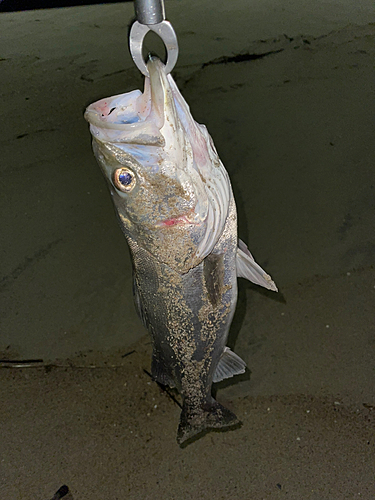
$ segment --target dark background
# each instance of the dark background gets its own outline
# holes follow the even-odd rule
[[[98,4],[115,3],[119,3],[124,0],[114,0],[109,1],[91,0],[56,0],[58,1],[38,0],[33,1],[27,0],[0,0],[0,12],[9,12],[29,10],[44,9],[67,7],[73,6],[88,5]],[[131,0],[126,0],[124,1],[133,1]]]

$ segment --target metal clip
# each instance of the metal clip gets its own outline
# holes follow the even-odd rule
[[[149,76],[146,64],[143,58],[142,51],[143,41],[146,35],[150,30],[155,32],[161,38],[165,45],[167,53],[166,73],[170,73],[176,64],[178,56],[178,44],[176,34],[170,22],[165,20],[165,12],[163,0],[135,0],[135,11],[138,20],[134,22],[130,30],[129,43],[131,55],[137,67],[145,76]]]

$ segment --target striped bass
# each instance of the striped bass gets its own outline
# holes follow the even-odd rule
[[[171,75],[165,73],[163,62],[151,57],[147,64],[150,76],[145,78],[144,93],[138,90],[100,100],[87,108],[85,118],[90,124],[94,153],[108,184],[120,225],[129,245],[133,264],[133,290],[136,309],[144,325],[151,334],[153,346],[152,376],[159,383],[177,388],[184,400],[176,439],[180,444],[207,429],[229,427],[238,423],[237,416],[214,399],[211,393],[212,383],[245,372],[245,362],[227,347],[226,343],[237,300],[237,277],[244,277],[271,290],[277,291],[275,283],[255,261],[244,243],[238,239],[236,207],[228,174],[219,158],[211,138],[205,126],[195,122],[188,107]]]

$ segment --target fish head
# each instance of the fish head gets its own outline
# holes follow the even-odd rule
[[[231,190],[228,175],[220,161],[206,128],[193,120],[188,107],[171,76],[166,74],[164,64],[158,58],[151,58],[148,63],[150,77],[145,79],[145,92],[135,91],[101,100],[87,107],[85,117],[89,122],[92,135],[94,153],[107,181],[123,232],[157,259],[180,273],[184,273],[197,265],[211,252],[223,229],[228,212]]]

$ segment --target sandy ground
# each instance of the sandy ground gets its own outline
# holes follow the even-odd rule
[[[243,423],[241,428],[225,433],[210,433],[181,450],[175,440],[180,408],[177,404],[148,377],[151,347],[132,305],[130,267],[126,244],[117,226],[106,187],[90,150],[90,137],[82,115],[85,106],[99,98],[141,87],[142,81],[126,50],[126,24],[133,6],[112,5],[1,15],[1,91],[3,113],[1,137],[0,208],[2,233],[0,358],[5,359],[42,359],[45,366],[21,369],[0,367],[0,499],[50,499],[62,484],[69,485],[74,500],[235,498],[239,499],[375,499],[374,415],[375,411],[374,159],[375,155],[374,91],[375,11],[372,2],[351,3],[307,2],[255,2],[250,13],[247,2],[238,0],[228,3],[171,2],[167,11],[178,33],[182,53],[174,75],[197,120],[207,125],[231,177],[238,206],[240,235],[280,287],[277,295],[240,280],[240,294],[229,343],[249,365],[247,374],[216,386],[217,399],[235,411]],[[248,54],[248,61],[228,62],[236,54]]]

